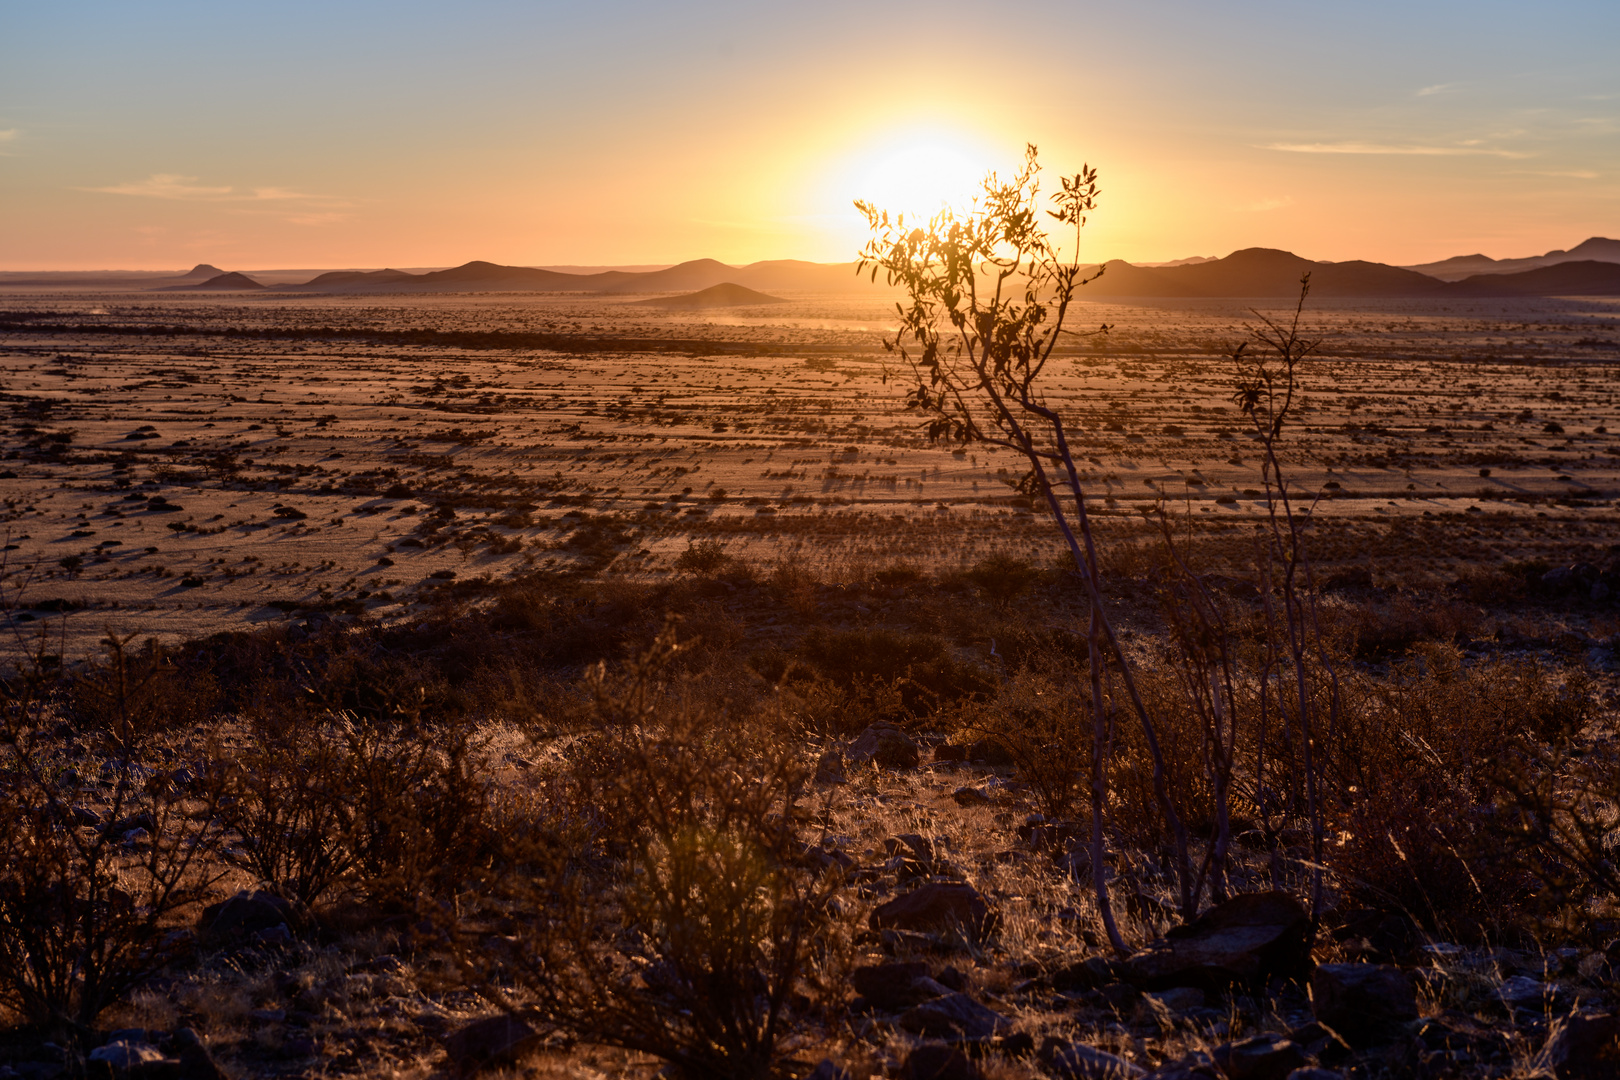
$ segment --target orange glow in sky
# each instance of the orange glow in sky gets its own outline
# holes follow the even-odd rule
[[[1036,2],[1002,18],[963,2],[783,5],[704,0],[678,6],[619,0],[590,5],[484,0],[463,3],[286,0],[273,13],[176,0],[146,5],[13,4],[0,27],[0,269],[181,268],[202,260],[233,268],[443,266],[478,258],[523,265],[672,263],[690,258],[852,260],[866,236],[853,199],[923,213],[965,198],[984,170],[1016,170],[1026,142],[1038,144],[1048,179],[1096,165],[1104,193],[1085,240],[1086,257],[1157,261],[1270,245],[1315,258],[1413,263],[1473,252],[1517,257],[1620,232],[1620,4],[1555,0],[1535,6],[1488,0],[1340,5]]]

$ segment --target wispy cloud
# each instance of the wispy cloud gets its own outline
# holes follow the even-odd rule
[[[254,187],[241,192],[232,186],[215,186],[199,183],[199,177],[159,172],[137,182],[98,187],[81,187],[76,190],[101,193],[174,200],[191,200],[225,202],[271,202],[298,201],[346,205],[333,197],[302,192],[280,187]]]
[[[1490,156],[1513,159],[1528,158],[1531,154],[1475,145],[1405,145],[1345,141],[1341,142],[1275,143],[1259,145],[1260,149],[1297,153],[1359,155],[1450,156]]]
[[[166,199],[216,198],[229,195],[233,189],[227,185],[218,187],[199,185],[197,177],[177,174],[160,173],[151,175],[143,181],[100,187],[87,187],[77,189],[91,192]]]
[[[6,149],[8,145],[17,142],[21,134],[21,130],[16,128],[10,128],[6,129],[0,129],[0,156],[12,156]]]
[[[278,187],[256,187],[251,190],[251,198],[258,200],[328,200],[330,196],[325,196],[298,192]]]
[[[1249,212],[1263,212],[1287,207],[1293,205],[1295,201],[1292,196],[1283,196],[1279,197],[1268,197],[1246,205],[1242,209]]]
[[[1522,170],[1519,175],[1526,175],[1559,178],[1569,178],[1585,180],[1598,179],[1601,174],[1592,170],[1567,170],[1563,171],[1551,170]]]
[[[1416,92],[1416,97],[1426,97],[1455,91],[1461,87],[1460,83],[1452,82],[1423,87]]]
[[[334,224],[348,219],[351,215],[343,213],[329,212],[318,212],[320,213],[297,214],[288,216],[285,220],[289,223],[306,226],[322,226]]]

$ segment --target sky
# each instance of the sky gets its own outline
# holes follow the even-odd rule
[[[867,235],[853,199],[915,210],[965,198],[985,170],[1012,171],[1033,142],[1050,182],[1087,164],[1099,169],[1102,197],[1083,238],[1087,257],[1156,262],[1266,245],[1316,259],[1417,263],[1465,253],[1517,258],[1620,232],[1620,4],[1612,0],[1531,2],[1075,0],[1010,7],[977,2],[613,0],[573,3],[502,0],[280,0],[273,4],[0,0],[0,269],[183,269],[203,260],[230,269],[447,266],[475,259],[522,265],[666,264],[694,258],[852,260]]]

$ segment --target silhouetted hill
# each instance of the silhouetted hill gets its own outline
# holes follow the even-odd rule
[[[640,304],[671,309],[695,309],[721,307],[754,306],[784,303],[788,301],[730,282],[724,282],[696,292],[635,302]]]
[[[1594,261],[1620,263],[1620,241],[1602,237],[1592,237],[1568,250],[1554,250],[1541,255],[1522,258],[1497,260],[1481,254],[1451,257],[1437,262],[1406,267],[1447,281],[1458,281],[1470,276],[1484,274],[1508,274],[1571,262]]]
[[[442,292],[497,291],[569,292],[622,295],[640,293],[696,292],[727,282],[750,289],[789,292],[850,292],[872,287],[866,278],[856,276],[854,263],[821,264],[789,260],[764,261],[737,268],[712,259],[700,259],[653,271],[607,271],[579,274],[474,261],[453,268],[421,274],[392,270],[368,272],[344,271],[323,274],[301,285],[276,286],[285,290],[336,292]]]
[[[1108,263],[1104,275],[1083,289],[1082,298],[1109,296],[1176,297],[1275,297],[1297,295],[1301,274],[1310,272],[1313,297],[1372,297],[1424,295],[1438,289],[1441,283],[1434,278],[1401,268],[1366,261],[1316,262],[1277,249],[1249,248],[1212,261],[1152,268],[1136,266],[1116,260]]]
[[[213,265],[204,263],[195,265],[189,272],[179,276],[185,278],[206,280],[223,275],[225,272]]]
[[[294,289],[299,290],[312,289],[324,291],[342,286],[386,285],[392,283],[418,281],[420,276],[393,269],[382,269],[375,271],[333,271],[321,274],[304,285],[283,285],[274,287],[283,290]]]
[[[158,291],[213,291],[236,290],[264,290],[265,286],[239,272],[231,272],[218,275],[198,284],[190,285],[170,286]]]
[[[1439,295],[1463,297],[1605,296],[1620,296],[1620,262],[1585,260],[1559,263],[1521,272],[1481,274],[1444,285]]]

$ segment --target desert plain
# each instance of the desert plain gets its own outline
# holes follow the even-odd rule
[[[931,571],[965,568],[997,551],[1048,565],[1061,554],[1051,524],[1012,489],[1023,470],[1007,451],[928,443],[901,398],[910,375],[882,345],[895,323],[893,300],[879,291],[795,295],[772,307],[669,311],[632,298],[526,294],[361,297],[54,292],[33,288],[0,297],[0,361],[8,419],[0,464],[7,643],[80,659],[109,631],[172,641],[274,621],[359,613],[383,620],[538,569],[649,580],[673,574],[680,554],[703,540],[765,567],[791,561],[829,580],[853,580],[894,563]],[[1600,564],[1620,537],[1619,300],[1574,299],[1310,301],[1304,325],[1323,344],[1307,366],[1284,457],[1294,497],[1327,527],[1313,553],[1328,575],[1355,565],[1380,582],[1433,590],[1471,569],[1507,563]],[[1127,539],[1152,528],[1141,512],[1161,505],[1200,537],[1240,544],[1266,512],[1252,430],[1232,405],[1233,351],[1262,316],[1289,315],[1285,300],[1113,300],[1082,305],[1070,325],[1109,329],[1062,348],[1045,384],[1050,402],[1070,417],[1100,531]]]
[[[903,397],[914,376],[891,350],[895,299],[880,290],[787,294],[771,305],[681,308],[642,295],[171,293],[30,287],[0,293],[1,614],[15,762],[10,867],[25,874],[40,849],[65,853],[16,903],[16,940],[56,940],[65,881],[95,928],[104,876],[142,882],[150,921],[122,924],[127,982],[65,1018],[18,996],[0,1055],[20,1076],[461,1076],[1110,1077],[1178,1078],[1600,1075],[1615,1045],[1620,926],[1606,839],[1617,787],[1620,617],[1620,299],[1310,299],[1302,323],[1313,340],[1279,458],[1308,553],[1315,643],[1290,699],[1279,650],[1277,543],[1255,427],[1234,402],[1237,346],[1294,310],[1288,299],[1118,299],[1079,304],[1041,385],[1068,422],[1122,651],[1106,667],[1105,730],[1084,692],[1086,603],[1048,515],[1017,489],[1023,469],[1007,450],[929,442]],[[736,865],[707,847],[690,895],[764,920],[746,925],[647,894],[691,823],[724,814],[762,862]],[[1140,679],[1193,840],[1177,858],[1118,677],[1129,666]],[[1234,720],[1225,761],[1195,674],[1219,651]],[[1109,790],[1095,835],[1082,768],[1101,744]],[[772,1005],[758,991],[760,957],[791,955]],[[1295,739],[1298,701],[1315,701],[1314,767]],[[1189,934],[1223,959],[1163,970]],[[739,1009],[740,1035],[704,1035],[709,1007]],[[1220,945],[1229,917],[1276,945]],[[1097,885],[1105,882],[1120,940],[1110,946]],[[746,1053],[767,1012],[783,1026]],[[671,980],[681,963],[715,981]]]

